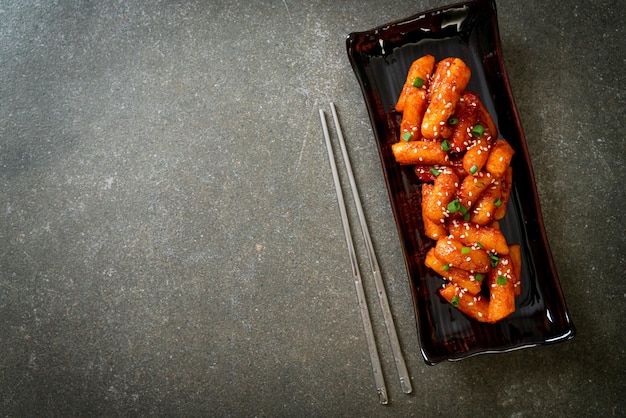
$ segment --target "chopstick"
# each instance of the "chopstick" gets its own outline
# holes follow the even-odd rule
[[[391,346],[401,386],[404,393],[412,393],[412,388],[410,378],[397,335],[385,288],[375,252],[371,239],[368,226],[364,214],[355,181],[341,128],[334,103],[331,102],[330,105],[334,122],[350,184],[360,223],[372,272],[374,277],[380,305]]]
[[[388,404],[388,399],[385,384],[370,317],[355,251],[342,191],[331,145],[329,133],[324,111],[320,108],[319,112],[323,130],[336,192],[344,231],[349,253],[354,282],[356,289],[357,297],[365,333],[380,404]]]

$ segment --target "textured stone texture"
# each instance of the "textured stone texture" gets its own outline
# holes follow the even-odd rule
[[[571,342],[427,367],[421,359],[404,264],[363,100],[345,53],[345,35],[441,5],[445,1],[318,1],[270,0],[255,2],[231,1],[140,2],[106,1],[0,2],[0,349],[0,411],[3,416],[112,416],[143,415],[230,416],[480,416],[574,416],[624,416],[624,359],[624,191],[625,3],[604,1],[544,2],[498,1],[504,58],[529,145],[553,255],[578,334]],[[370,305],[392,404],[383,408],[377,401],[318,115],[332,100],[337,105],[413,383],[414,395],[401,393],[378,309]],[[371,278],[364,273],[367,295],[375,301]],[[367,272],[362,244],[356,242],[359,259]],[[349,198],[349,215],[357,219]]]

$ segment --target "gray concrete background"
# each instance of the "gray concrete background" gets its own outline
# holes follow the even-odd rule
[[[626,2],[579,0],[570,2],[498,1],[504,58],[527,138],[553,254],[577,333],[576,339],[557,345],[428,366],[421,359],[404,264],[362,96],[345,54],[345,35],[448,3],[444,1],[318,1],[271,0],[252,2],[206,1],[0,1],[0,415],[5,416],[460,416],[626,416],[624,397],[624,217]],[[413,395],[401,393],[378,309],[371,304],[391,405],[378,405],[318,115],[332,100],[338,105],[352,162],[414,387]],[[375,299],[362,245],[356,240],[368,297]]]

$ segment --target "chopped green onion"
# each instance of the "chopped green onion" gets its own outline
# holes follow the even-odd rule
[[[413,134],[410,132],[405,132],[402,136],[402,140],[409,142],[412,138],[413,140]]]
[[[461,252],[461,253],[465,255],[470,254],[471,250],[469,247],[462,247]]]
[[[477,165],[473,165],[470,169],[470,173],[472,174],[476,174],[477,170],[478,172],[478,167]]]
[[[496,207],[500,207],[502,204],[503,203],[501,199],[499,198],[497,198],[494,202],[494,206]]]
[[[459,119],[454,117],[450,117],[448,120],[448,124],[451,125],[455,125],[459,123]]]
[[[443,140],[441,144],[441,149],[445,152],[447,152],[451,150],[451,148],[450,144],[448,140]]]
[[[468,209],[465,206],[461,205],[459,209],[459,212],[464,215],[466,215],[468,213]]]
[[[448,264],[444,264],[442,267],[443,270],[445,271],[449,271],[450,267],[450,265]]]
[[[432,168],[428,171],[431,171],[429,172],[435,176],[437,176],[441,173],[440,170],[436,169],[437,168]]]
[[[469,213],[465,213],[463,217],[464,221],[470,221],[470,213],[468,212]]]
[[[472,133],[474,137],[479,138],[483,135],[484,131],[484,127],[482,125],[478,124],[473,127]]]
[[[484,247],[480,242],[476,242],[476,244],[480,249],[484,249]]]
[[[450,213],[454,213],[460,210],[461,205],[460,204],[458,199],[455,199],[448,204],[447,208],[449,212]]]
[[[425,80],[419,77],[416,77],[412,83],[413,87],[419,88],[423,86],[425,82]]]
[[[481,282],[483,279],[483,277],[481,273],[477,273],[475,277],[475,279],[477,282]]]
[[[498,285],[505,285],[507,282],[507,280],[505,276],[498,276],[496,281]]]
[[[481,181],[482,182],[477,182],[476,185],[476,187],[481,188],[481,189],[485,187],[485,183]]]
[[[458,295],[454,295],[450,303],[453,305],[451,306],[458,307],[459,305],[459,303],[460,299]]]
[[[489,257],[491,260],[491,264],[492,268],[495,268],[499,262],[500,258],[498,256],[491,254],[490,253]]]

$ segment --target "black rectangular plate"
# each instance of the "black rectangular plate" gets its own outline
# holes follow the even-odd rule
[[[380,159],[405,259],[413,300],[422,355],[426,363],[433,364],[443,360],[456,360],[481,353],[502,352],[572,339],[576,330],[569,316],[549,247],[543,223],[534,177],[525,139],[502,60],[495,0],[475,0],[428,11],[363,32],[351,33],[347,39],[348,56],[363,93],[375,136]],[[469,319],[442,299],[437,292],[444,282],[442,278],[425,267],[423,261],[433,242],[424,235],[421,217],[421,184],[411,167],[396,164],[390,146],[399,140],[399,127],[401,116],[394,108],[410,64],[424,54],[433,54],[438,61],[447,57],[460,57],[471,67],[472,75],[468,89],[478,92],[497,125],[501,136],[507,139],[516,152],[512,164],[514,175],[512,193],[501,228],[510,244],[521,244],[523,268],[521,280],[523,293],[517,298],[515,312],[509,317],[495,324],[484,324]]]

